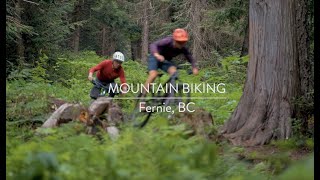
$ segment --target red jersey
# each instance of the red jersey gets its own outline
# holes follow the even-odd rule
[[[127,82],[126,81],[124,71],[122,67],[121,66],[117,69],[113,69],[112,64],[112,60],[105,60],[103,61],[97,65],[93,67],[88,71],[92,73],[93,73],[96,71],[98,71],[96,76],[101,82],[113,80],[119,77],[122,85],[123,84]]]

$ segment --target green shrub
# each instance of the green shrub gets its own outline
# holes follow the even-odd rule
[[[302,180],[300,179],[307,180],[313,180],[314,178],[314,155],[312,155],[306,159],[299,162],[295,164],[290,167],[284,172],[281,175],[280,174],[278,179],[281,180],[288,180],[286,179],[295,180]]]
[[[189,127],[182,124],[169,127],[167,117],[159,113],[153,115],[146,128],[139,130],[124,125],[120,127],[121,132],[117,140],[110,139],[106,133],[101,134],[102,139],[84,134],[85,130],[82,124],[75,122],[68,123],[58,128],[31,130],[36,126],[32,123],[15,123],[24,122],[45,121],[50,112],[50,98],[59,98],[68,102],[81,103],[88,106],[91,101],[89,93],[93,85],[87,80],[88,69],[100,62],[105,58],[97,56],[94,52],[87,51],[77,55],[72,53],[61,55],[51,70],[46,69],[45,55],[36,68],[24,69],[19,73],[11,75],[6,84],[7,130],[6,137],[7,141],[6,148],[6,178],[11,179],[33,179],[38,178],[47,179],[51,178],[58,179],[201,179],[267,179],[270,174],[266,176],[265,166],[274,166],[278,173],[284,169],[283,164],[287,164],[287,155],[283,158],[277,157],[270,158],[270,163],[257,165],[250,169],[248,164],[239,161],[230,155],[220,153],[224,145],[217,145],[201,136],[191,136]],[[181,81],[187,83],[226,83],[226,94],[212,93],[192,93],[190,97],[219,97],[224,99],[210,100],[192,100],[198,107],[203,108],[212,114],[216,126],[222,125],[230,116],[240,99],[242,91],[248,57],[242,58],[231,57],[221,60],[224,68],[208,67],[201,70],[198,76],[188,76],[185,70],[180,70]],[[128,60],[123,65],[128,83],[144,83],[147,77],[147,68],[137,62]],[[121,107],[126,116],[130,115],[133,107],[134,100],[115,100]],[[287,144],[278,144],[279,147],[292,148],[297,145]],[[309,147],[313,147],[313,139],[307,139],[305,144]],[[233,148],[233,152],[244,152],[243,148]],[[134,97],[138,94],[128,93],[124,97]],[[169,75],[163,75],[162,82],[166,81]],[[120,82],[118,78],[116,82]]]

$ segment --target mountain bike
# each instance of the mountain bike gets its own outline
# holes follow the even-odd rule
[[[154,82],[164,87],[170,86],[168,91],[162,91],[158,88],[157,90],[151,89],[152,92],[146,93],[145,97],[142,97],[142,93],[140,92],[134,104],[134,108],[131,114],[130,118],[133,123],[135,127],[143,128],[147,124],[151,117],[154,111],[147,111],[146,107],[163,107],[163,108],[174,105],[176,108],[179,103],[183,103],[188,104],[190,101],[190,92],[183,92],[183,84],[179,78],[179,72],[182,68],[182,66],[176,66],[177,70],[174,74],[170,76],[168,80],[161,84],[161,78],[164,74],[162,72],[158,73],[156,80]],[[187,73],[188,75],[192,74],[192,70],[188,70]],[[143,110],[142,106],[142,102],[145,107]]]
[[[102,83],[95,79],[94,79],[91,81],[92,83],[93,84],[99,88],[101,88],[100,92],[99,97],[103,97],[106,96],[107,93],[108,95],[109,91],[109,87],[110,83],[106,84],[108,85],[103,85]],[[116,95],[122,94],[121,93],[119,89],[116,90],[119,90],[113,93]]]

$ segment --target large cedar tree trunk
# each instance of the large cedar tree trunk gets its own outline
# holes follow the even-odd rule
[[[259,145],[268,143],[272,139],[287,139],[291,134],[291,119],[294,115],[295,108],[292,102],[293,98],[300,94],[300,82],[299,64],[300,56],[306,56],[300,51],[305,51],[306,47],[302,50],[300,42],[306,40],[298,36],[296,21],[297,13],[296,8],[304,8],[298,5],[299,0],[250,0],[249,21],[249,54],[250,60],[248,66],[247,77],[243,94],[237,107],[229,120],[224,126],[222,130],[222,135],[227,138],[235,145]],[[305,31],[302,27],[299,31]]]

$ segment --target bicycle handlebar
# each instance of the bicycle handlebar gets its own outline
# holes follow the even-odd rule
[[[98,85],[102,88],[107,91],[109,90],[109,87],[105,86],[101,83],[95,79],[94,78],[91,82],[92,84],[97,85]],[[116,96],[118,94],[122,94],[120,90],[119,92],[115,92]]]
[[[183,68],[180,63],[180,65],[177,65],[173,63],[174,64],[174,67],[175,65],[177,69],[183,69]],[[188,69],[187,72],[188,75],[194,74],[193,73],[192,69]],[[165,60],[164,59],[163,63],[172,63],[171,61]]]

